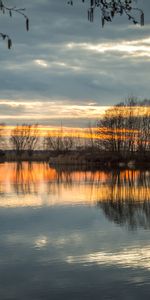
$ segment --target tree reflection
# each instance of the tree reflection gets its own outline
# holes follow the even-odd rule
[[[142,227],[146,229],[150,227],[150,172],[146,172],[142,171],[136,173],[133,171],[127,171],[123,173],[122,172],[114,173],[112,177],[111,188],[111,192],[108,199],[104,201],[98,200],[97,204],[103,211],[108,219],[113,222],[122,226],[126,226],[130,229],[133,230],[139,227]]]
[[[34,175],[34,171],[32,163],[24,164],[21,162],[19,162],[14,165],[14,176],[13,187],[16,194],[30,194],[32,193],[37,194],[38,190],[38,188],[36,180]]]
[[[150,185],[150,171],[132,170],[116,170],[112,171],[104,170],[99,171],[83,170],[58,170],[50,168],[48,164],[34,163],[8,163],[0,165],[0,206],[21,206],[67,205],[98,205],[104,212],[106,217],[118,224],[122,225],[126,225],[131,228],[135,228],[138,226],[149,227],[149,219]]]

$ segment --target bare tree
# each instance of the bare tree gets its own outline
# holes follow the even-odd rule
[[[72,150],[74,146],[74,138],[70,134],[66,133],[65,132],[62,126],[61,126],[60,130],[58,130],[54,132],[48,132],[47,135],[44,140],[45,149],[49,151],[53,151],[57,153],[62,152],[66,152]]]
[[[146,107],[143,117],[140,116],[139,119],[139,124],[140,130],[138,132],[137,147],[137,151],[141,152],[145,152],[143,153],[150,151],[150,109],[149,107],[149,112],[147,108]]]
[[[31,156],[36,147],[39,140],[38,126],[37,124],[33,125],[28,124],[24,124],[22,125],[18,125],[12,130],[11,134],[10,141],[12,145],[14,150],[16,151],[17,155],[21,155],[24,150],[25,150],[28,152],[29,156]]]
[[[90,121],[88,124],[88,126],[86,131],[85,144],[85,148],[88,148],[92,150],[90,151],[93,151],[96,144],[95,142],[94,135],[94,128],[93,130],[92,125]]]
[[[117,105],[108,109],[105,113],[104,117],[97,122],[98,129],[97,132],[98,136],[101,136],[101,141],[100,145],[102,150],[121,153],[133,153],[137,151],[145,152],[150,150],[150,101],[145,103],[147,104],[145,105],[143,100],[143,102],[136,101],[138,100],[134,98],[130,98],[124,102]]]
[[[6,124],[2,123],[0,125],[0,154],[3,154],[3,152],[5,144],[5,139],[6,141],[4,134],[4,129],[5,125]]]
[[[121,110],[117,107],[112,107],[114,108],[109,108],[105,113],[104,117],[100,120],[98,122],[98,131],[97,133],[101,138],[102,143],[101,144],[102,150],[114,152],[120,152],[121,148],[122,140],[123,140],[122,135],[123,121],[123,117],[121,113]]]

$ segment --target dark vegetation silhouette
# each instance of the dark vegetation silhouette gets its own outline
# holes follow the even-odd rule
[[[48,151],[54,151],[55,153],[66,152],[70,151],[71,150],[75,147],[75,139],[71,136],[69,136],[65,135],[65,132],[62,126],[61,126],[60,130],[55,133],[55,136],[49,131],[44,139],[44,148]]]
[[[88,3],[89,6],[88,11],[88,19],[91,23],[92,22],[94,21],[95,11],[99,11],[101,18],[102,27],[104,27],[105,23],[112,22],[113,18],[118,15],[123,16],[121,15],[126,15],[129,21],[132,21],[133,24],[137,24],[140,23],[142,27],[144,24],[144,13],[140,8],[136,7],[136,1],[134,0],[81,0],[82,3]],[[69,4],[73,6],[75,2],[75,0],[69,0],[68,3]],[[137,14],[139,15],[137,17],[136,13]]]
[[[10,134],[10,140],[4,131],[5,125],[1,123],[0,130],[0,156],[2,159],[2,152],[13,153],[13,159],[30,160],[37,160],[37,153],[38,155],[38,160],[46,161],[49,160],[51,164],[82,165],[91,164],[96,166],[105,165],[109,166],[132,162],[143,163],[150,163],[150,100],[138,101],[136,98],[132,97],[123,102],[108,108],[105,112],[103,116],[101,116],[94,127],[89,123],[84,135],[79,136],[74,130],[67,130],[61,126],[55,130],[50,130],[45,134],[41,134],[37,124],[21,124],[13,128]]]
[[[120,154],[124,154],[124,156],[129,153],[132,154],[136,152],[143,154],[150,151],[150,100],[138,101],[136,98],[132,97],[126,100],[126,101],[116,105],[106,110],[104,117],[97,122],[97,127],[98,131],[97,132],[98,136],[104,136],[104,138],[97,140],[98,146],[101,150],[113,152]]]
[[[10,142],[12,146],[12,148],[16,153],[16,155],[20,158],[24,151],[28,151],[27,152],[30,158],[32,156],[33,152],[35,149],[39,139],[38,125],[36,124],[32,125],[28,124],[24,124],[22,125],[18,125],[13,129],[11,133]]]
[[[4,123],[0,123],[0,163],[2,159],[2,162],[5,156],[5,152],[2,150],[6,147],[4,133],[5,124]]]

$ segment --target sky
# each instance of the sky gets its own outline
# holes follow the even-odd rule
[[[76,127],[86,127],[91,122],[95,122],[107,107],[115,104],[131,96],[137,97],[140,99],[149,98],[150,90],[149,84],[150,80],[150,1],[144,0],[137,0],[137,6],[143,8],[145,15],[145,26],[143,27],[132,25],[125,16],[115,18],[112,24],[107,24],[103,29],[101,26],[100,17],[97,12],[93,25],[87,21],[87,16],[88,0],[83,5],[81,0],[74,0],[74,7],[67,5],[67,0],[8,0],[4,2],[9,6],[17,5],[17,7],[26,8],[26,13],[30,20],[30,30],[26,33],[24,20],[22,17],[15,15],[11,18],[6,15],[1,15],[0,20],[1,32],[5,32],[9,34],[13,41],[13,49],[7,50],[6,44],[1,40],[0,45],[0,121],[10,125],[14,125],[20,123],[38,123],[42,125],[55,126],[59,126],[61,123],[65,126]]]

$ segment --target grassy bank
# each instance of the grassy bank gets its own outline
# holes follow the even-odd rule
[[[40,150],[34,151],[31,153],[30,153],[27,151],[22,151],[19,153],[14,152],[16,151],[11,150],[7,150],[5,151],[0,151],[0,162],[21,162],[25,161],[34,162],[47,162],[49,161],[50,153],[48,151],[44,151]]]
[[[12,150],[0,151],[0,162],[19,162],[23,161],[36,162],[48,162],[52,166],[77,166],[81,168],[88,166],[100,168],[101,167],[134,167],[141,166],[145,167],[150,168],[150,152],[144,153],[125,153],[107,152],[90,149],[86,150],[83,150],[63,152],[46,151],[38,150],[31,153],[27,151],[23,151],[18,153]]]
[[[55,166],[78,166],[85,167],[83,166],[102,167],[132,167],[130,168],[140,166],[150,168],[150,153],[141,154],[137,153],[132,153],[134,154],[128,153],[114,153],[110,152],[94,151],[83,151],[81,152],[73,151],[69,153],[61,153],[55,156],[51,157],[50,157],[49,161],[50,165]]]

